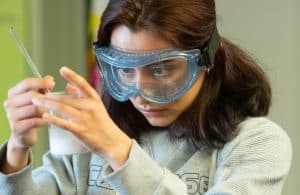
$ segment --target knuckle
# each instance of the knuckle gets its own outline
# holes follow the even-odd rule
[[[26,78],[21,81],[21,85],[26,86],[30,85],[30,79],[28,78]]]
[[[11,97],[13,94],[13,88],[9,88],[11,89],[8,89],[8,94],[7,92],[8,97]]]
[[[43,114],[48,112],[49,111],[43,108],[37,107],[37,112],[38,116],[41,116]]]
[[[100,110],[102,110],[101,106],[96,102],[94,102],[93,105],[94,106],[90,108],[92,112],[94,115],[98,114]]]
[[[59,94],[53,97],[56,101],[63,102],[63,103],[68,101],[64,99],[66,98],[62,95],[60,94]]]
[[[7,109],[8,107],[8,100],[5,100],[3,103],[3,108]]]
[[[36,88],[33,86],[37,85],[37,80],[34,79],[36,78],[33,78],[29,77],[31,78],[26,78],[21,81],[20,83],[20,87],[26,89]]]
[[[91,101],[89,106],[89,110],[90,109],[93,111],[97,111],[99,106],[98,102],[94,101]]]
[[[31,91],[28,92],[30,97],[33,98],[31,97],[35,97],[36,93],[37,92]]]
[[[17,124],[14,122],[10,122],[10,128],[14,133],[17,129]]]
[[[37,106],[31,106],[31,112],[34,116],[35,115],[39,113],[39,110]]]
[[[37,127],[39,125],[37,120],[30,120],[29,124],[31,128]]]
[[[83,113],[79,116],[81,116],[80,119],[81,117],[81,121],[86,122],[84,121],[88,121],[89,117],[90,119],[89,115],[88,115],[84,113]]]
[[[41,96],[41,94],[39,92],[35,91],[29,91],[28,94],[29,97],[32,98],[37,98]]]
[[[64,110],[65,110],[65,106],[61,104],[55,104],[52,106],[55,110],[52,110],[55,112],[56,109],[57,111]]]
[[[94,110],[97,105],[96,106],[95,102],[91,101],[89,103],[84,105],[87,110]]]
[[[6,115],[8,120],[11,120],[12,118],[12,113],[9,111],[7,111]]]

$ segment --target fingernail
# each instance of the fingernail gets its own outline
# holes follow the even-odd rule
[[[52,86],[56,85],[55,84],[55,81],[53,79],[52,82],[51,80],[49,84]]]
[[[51,75],[47,75],[46,77],[45,75],[45,79],[54,80],[54,79]]]
[[[60,70],[62,72],[68,72],[69,68],[65,67],[67,66],[62,66]]]
[[[47,84],[51,85],[49,86],[54,86],[55,84],[54,78],[52,76],[48,75],[44,78],[47,79]]]

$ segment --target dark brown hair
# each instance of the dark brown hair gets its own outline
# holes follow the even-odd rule
[[[195,143],[199,141],[204,141],[209,147],[220,148],[234,136],[235,130],[239,123],[249,116],[263,116],[267,114],[269,109],[271,98],[271,90],[265,74],[252,58],[246,53],[232,43],[221,37],[221,43],[216,53],[214,68],[207,74],[200,91],[196,99],[190,107],[172,124],[168,128],[171,137],[176,138],[185,138]],[[186,49],[201,48],[210,38],[216,26],[215,2],[211,0],[110,0],[108,5],[103,15],[98,35],[98,44],[102,46],[109,45],[112,32],[118,25],[125,25],[134,31],[145,29],[157,34],[164,39],[168,41],[174,46],[181,49]],[[119,126],[119,127],[131,137],[139,140],[142,133],[152,128],[145,119],[132,105],[130,101],[124,102],[119,102],[115,100],[109,95],[107,91],[104,91],[103,96],[104,103],[111,117]]]

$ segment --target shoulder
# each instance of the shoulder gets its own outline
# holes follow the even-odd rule
[[[255,118],[249,118],[239,124],[236,130],[237,134],[236,137],[229,142],[221,149],[217,150],[217,165],[213,180],[213,186],[208,192],[208,194],[222,194],[227,191],[230,194],[280,194],[286,177],[288,174],[290,169],[292,154],[291,142],[288,136],[280,126],[268,119],[263,117],[257,117]]]
[[[230,148],[234,147],[241,144],[245,142],[248,142],[252,144],[257,143],[257,144],[261,143],[261,142],[265,144],[269,142],[273,142],[278,144],[282,144],[279,146],[285,146],[289,147],[291,143],[290,140],[289,136],[287,134],[279,125],[265,117],[250,117],[252,118],[248,118],[240,123],[237,127],[236,131],[236,135],[231,141],[226,144],[225,145],[223,149],[226,150],[230,150]]]
[[[220,161],[230,161],[253,160],[259,163],[264,163],[268,164],[273,163],[273,164],[282,163],[286,162],[286,168],[289,168],[292,156],[292,147],[290,139],[286,132],[278,125],[272,121],[264,117],[255,117],[251,118],[248,118],[239,124],[236,129],[237,135],[221,149],[220,149],[218,153]]]
[[[265,117],[249,117],[238,125],[236,130],[237,134],[235,138],[231,141],[234,142],[238,142],[244,140],[242,139],[257,138],[269,138],[278,139],[284,141],[284,143],[290,143],[290,140],[287,134],[279,125]]]

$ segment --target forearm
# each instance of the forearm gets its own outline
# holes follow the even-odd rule
[[[103,156],[105,160],[109,163],[113,170],[116,170],[122,166],[128,159],[132,144],[132,140],[129,137],[123,133],[122,133],[115,136],[116,137],[116,141],[115,141],[107,147],[106,152],[102,153],[104,154]]]
[[[129,156],[128,160],[120,167],[116,170],[113,170],[112,167],[106,166],[102,171],[102,176],[107,183],[115,190],[121,194],[167,194],[182,195],[187,194],[186,190],[186,186],[182,180],[165,168],[160,167],[154,160],[149,157],[147,153],[134,141],[133,142],[132,147]]]

